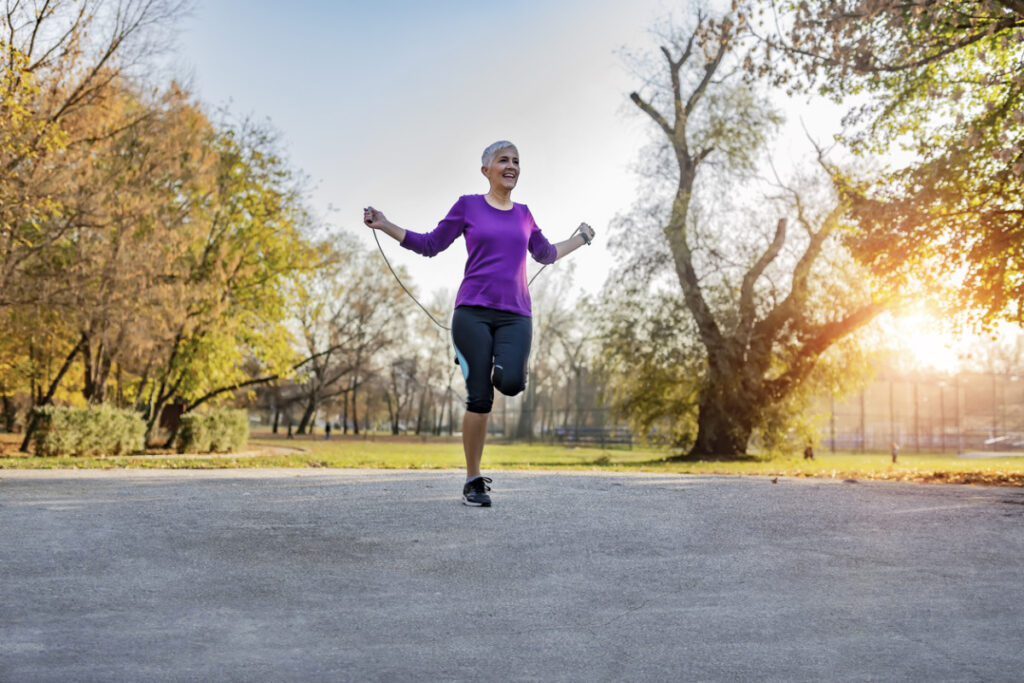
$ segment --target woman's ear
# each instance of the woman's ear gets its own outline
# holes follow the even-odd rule
[[[486,166],[482,166],[481,169],[481,173],[486,177],[487,177],[488,167]]]

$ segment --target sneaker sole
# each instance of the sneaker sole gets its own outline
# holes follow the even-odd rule
[[[467,499],[463,497],[462,501],[464,505],[468,506],[477,507],[491,507],[491,502],[484,503],[480,503],[472,502]]]

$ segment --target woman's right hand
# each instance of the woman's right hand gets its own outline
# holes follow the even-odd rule
[[[385,228],[389,223],[383,213],[371,207],[366,207],[364,210],[364,215],[363,220],[364,224],[371,228],[379,230]]]

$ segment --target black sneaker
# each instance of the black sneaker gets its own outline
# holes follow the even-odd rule
[[[463,503],[468,506],[487,507],[491,506],[491,500],[487,493],[491,489],[487,484],[492,483],[492,479],[485,477],[477,477],[477,478],[465,484],[463,490]]]

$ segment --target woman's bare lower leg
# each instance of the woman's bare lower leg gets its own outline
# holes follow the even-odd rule
[[[471,478],[481,475],[480,467],[487,429],[488,413],[478,413],[466,411],[463,422],[463,441],[466,463],[467,477]]]

